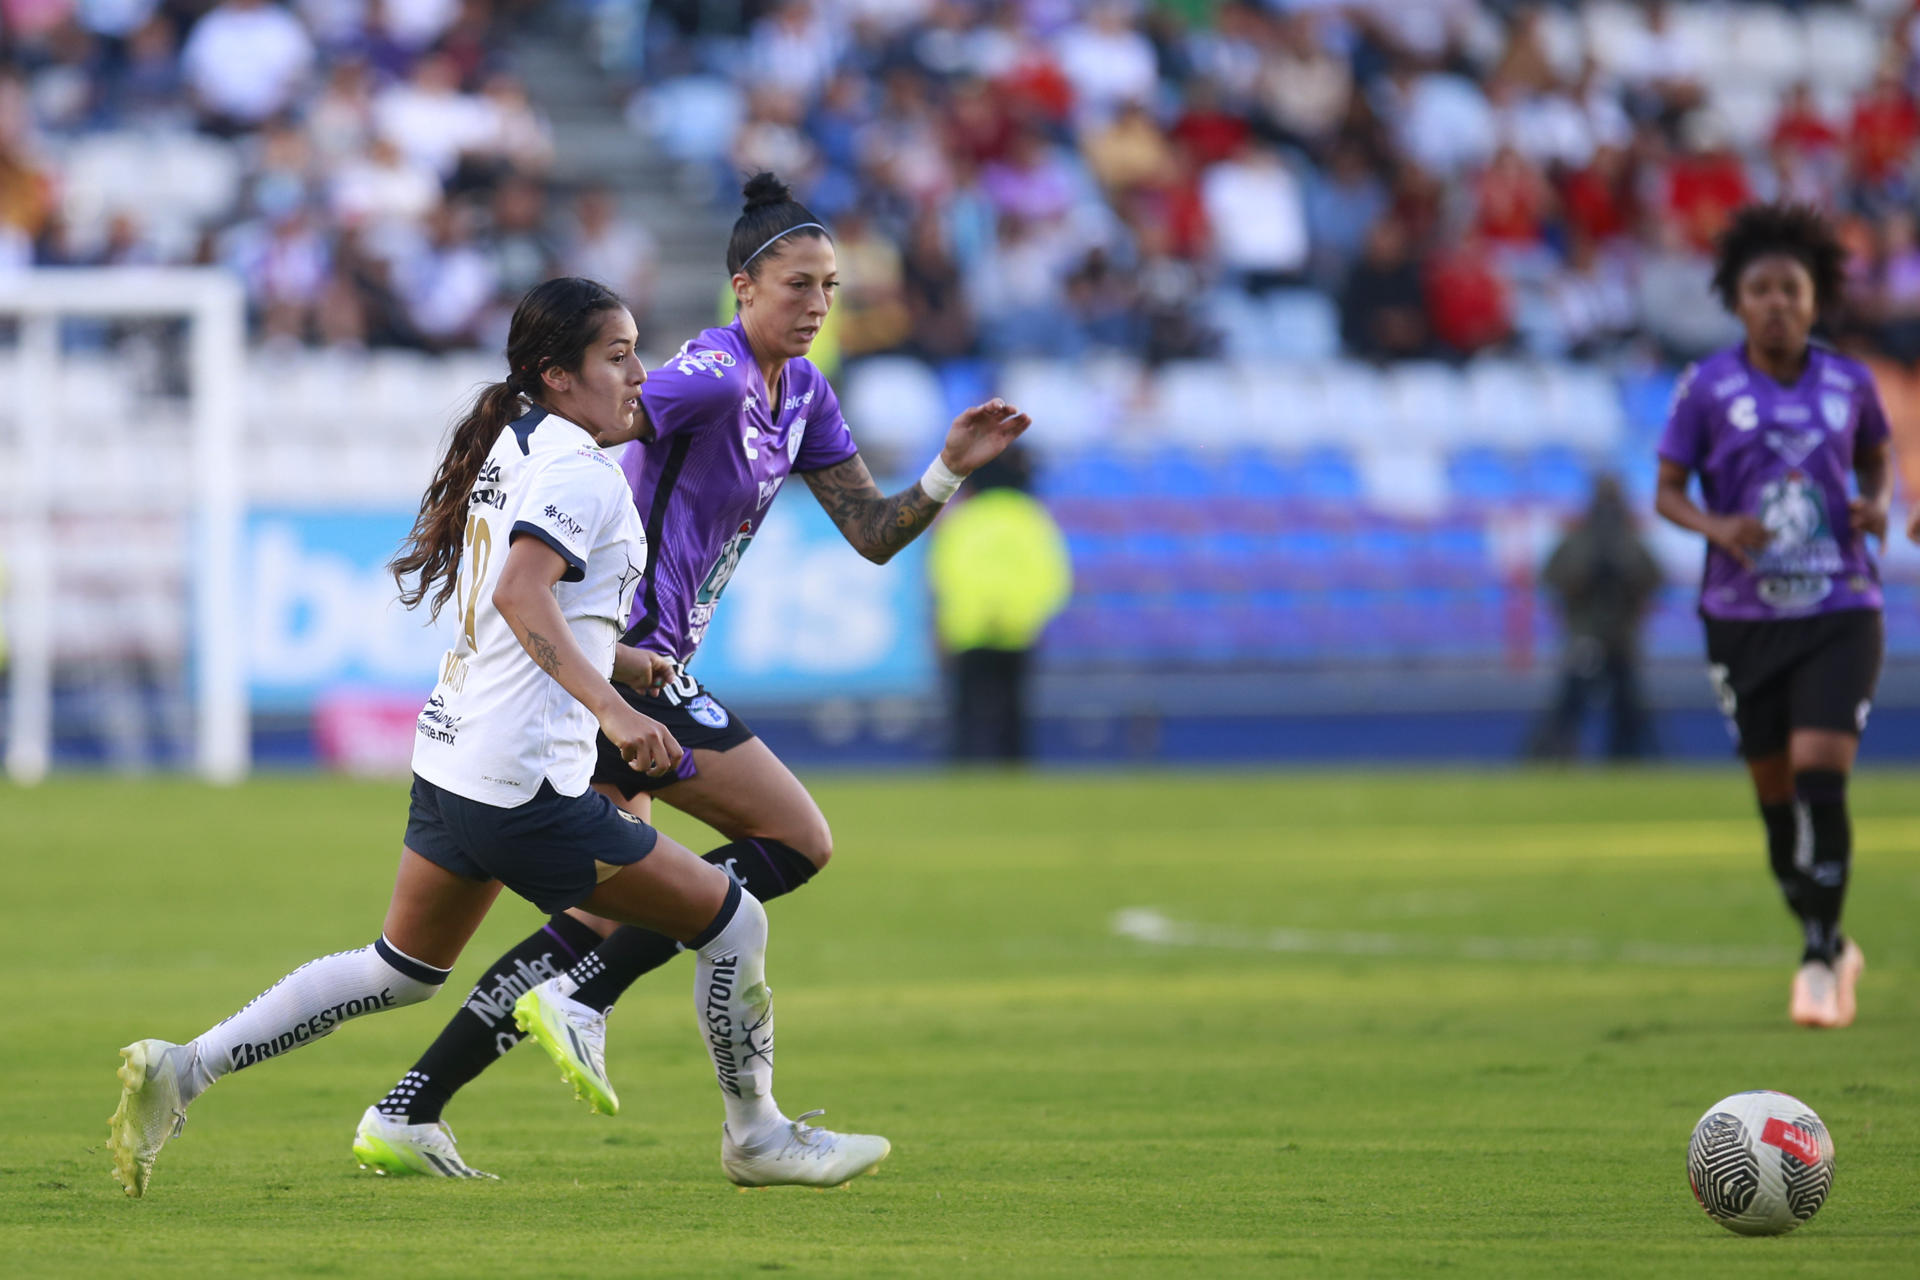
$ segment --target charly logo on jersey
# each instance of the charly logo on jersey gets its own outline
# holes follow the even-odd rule
[[[709,695],[703,693],[686,702],[685,709],[691,717],[699,723],[709,728],[716,729],[724,728],[729,722],[729,713]]]
[[[1754,396],[1744,395],[1736,398],[1728,404],[1726,414],[1728,421],[1737,429],[1744,432],[1754,430],[1759,424],[1758,408]]]
[[[1851,397],[1843,394],[1823,393],[1819,400],[1821,414],[1829,429],[1835,432],[1843,431],[1851,418],[1852,404]]]
[[[736,359],[731,353],[716,349],[693,349],[684,346],[672,362],[682,374],[693,375],[704,373],[717,378],[724,378],[726,370],[736,367]]]

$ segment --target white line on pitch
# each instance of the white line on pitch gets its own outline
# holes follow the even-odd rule
[[[1785,950],[1776,948],[1670,944],[1651,942],[1608,942],[1582,937],[1543,938],[1451,937],[1289,928],[1252,929],[1177,921],[1152,908],[1129,908],[1116,913],[1111,924],[1114,934],[1156,945],[1307,954],[1387,957],[1418,956],[1473,960],[1584,963],[1626,963],[1676,967],[1713,968],[1779,967],[1792,959]]]

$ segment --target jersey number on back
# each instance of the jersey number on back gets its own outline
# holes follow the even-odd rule
[[[478,515],[471,515],[465,529],[461,567],[462,575],[468,578],[464,591],[465,603],[462,612],[463,636],[470,651],[476,649],[475,639],[477,598],[481,583],[485,577],[490,560],[492,541],[490,529],[486,519]],[[456,585],[456,602],[462,594],[461,586]]]

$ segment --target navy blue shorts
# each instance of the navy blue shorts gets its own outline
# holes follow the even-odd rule
[[[657,694],[640,691],[615,681],[614,687],[628,704],[661,724],[685,751],[679,767],[656,777],[632,768],[603,732],[596,736],[597,760],[592,782],[615,786],[627,800],[642,791],[653,792],[698,774],[692,752],[697,748],[723,753],[756,737],[753,730],[703,686],[684,676],[680,682]]]
[[[476,881],[497,880],[550,915],[580,904],[603,880],[602,865],[615,868],[638,862],[652,851],[659,837],[652,827],[591,790],[576,797],[561,797],[546,780],[531,800],[514,808],[495,806],[458,795],[417,776],[413,779],[405,846],[456,875]]]

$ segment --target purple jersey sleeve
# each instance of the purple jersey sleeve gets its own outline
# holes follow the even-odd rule
[[[856,455],[858,450],[843,416],[836,396],[824,376],[819,376],[819,392],[808,427],[791,469],[796,473],[821,470],[841,463]]]
[[[641,391],[643,405],[654,430],[653,441],[663,441],[681,432],[715,421],[725,408],[738,401],[739,395],[728,374],[733,366],[732,358],[725,353],[685,350],[650,373]],[[717,362],[725,358],[725,366]]]
[[[1708,452],[1708,417],[1697,391],[1697,366],[1689,366],[1676,386],[1673,404],[1657,447],[1658,457],[1695,471],[1705,462]]]

